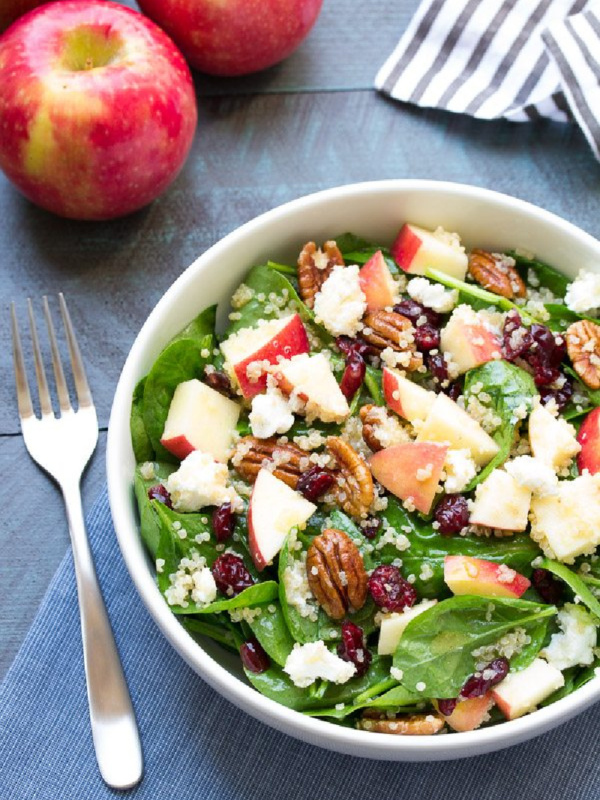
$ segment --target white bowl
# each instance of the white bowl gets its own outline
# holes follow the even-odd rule
[[[134,384],[148,371],[161,349],[182,327],[208,305],[221,301],[220,318],[224,323],[229,297],[250,267],[270,259],[293,264],[301,246],[306,240],[324,241],[348,230],[378,242],[390,243],[402,222],[409,221],[432,229],[441,224],[445,229],[459,232],[466,245],[493,249],[523,248],[574,276],[582,266],[592,267],[600,262],[600,243],[571,224],[535,206],[498,193],[459,184],[412,180],[392,180],[351,185],[316,193],[273,209],[232,232],[202,255],[174,283],[152,311],[134,343],[119,380],[112,409],[108,437],[107,468],[110,505],[121,551],[137,591],[163,633],[186,662],[220,694],[258,719],[294,737],[338,752],[371,758],[404,761],[424,761],[465,757],[500,749],[528,739],[562,723],[600,699],[599,677],[564,699],[524,717],[485,729],[443,736],[409,737],[369,733],[342,727],[297,713],[259,694],[246,683],[238,660],[208,639],[202,648],[183,628],[168,608],[155,583],[154,568],[141,543],[132,484],[135,463],[128,428]]]

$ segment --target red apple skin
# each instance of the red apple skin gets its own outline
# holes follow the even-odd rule
[[[377,251],[363,266],[359,272],[359,278],[360,286],[366,298],[368,311],[375,311],[394,304],[394,292],[393,279],[381,251]]]
[[[400,230],[391,247],[390,253],[398,266],[405,271],[409,271],[410,266],[423,241],[413,232],[408,224],[404,224]]]
[[[287,359],[310,351],[310,346],[305,328],[299,315],[295,314],[286,327],[276,336],[276,342],[272,340],[243,360],[234,365],[234,370],[244,397],[249,399],[265,390],[267,383],[267,375],[263,374],[257,381],[250,381],[246,373],[248,365],[253,362],[266,360],[276,365],[278,356],[282,356]]]
[[[170,452],[177,458],[180,460],[184,460],[188,455],[196,449],[187,439],[184,435],[182,435],[168,439],[161,439],[160,441],[161,445]]]
[[[498,573],[500,565],[494,562],[469,556],[455,555],[447,555],[444,560],[444,580],[454,594],[468,594],[485,597],[499,597],[520,598],[532,583],[524,576],[513,570],[514,576],[512,580],[507,582],[499,580]]]
[[[458,702],[452,714],[444,718],[449,727],[458,732],[464,732],[477,729],[483,722],[494,703],[494,699],[490,691],[479,697],[462,700]]]
[[[320,12],[323,0],[211,0],[139,0],[140,9],[168,33],[181,49],[191,66],[203,72],[218,76],[240,76],[268,68],[289,56],[300,44],[311,30]]]
[[[29,200],[59,215],[73,219],[101,220],[123,216],[148,204],[167,188],[181,169],[192,144],[197,121],[195,92],[189,70],[180,52],[161,30],[140,14],[108,0],[63,0],[37,8],[19,20],[0,39],[0,168]],[[95,54],[80,39],[82,30],[94,32]],[[89,57],[99,65],[90,69],[82,66]]]
[[[582,448],[578,456],[577,460],[579,472],[582,473],[585,468],[592,474],[600,473],[600,407],[590,412],[585,418],[581,426],[577,435],[577,440]]]
[[[409,442],[391,446],[373,454],[368,461],[374,478],[390,491],[402,500],[412,499],[412,503],[417,510],[425,514],[429,513],[434,500],[448,449],[447,445],[423,442]],[[424,468],[429,463],[432,467],[431,477],[423,481],[417,480],[416,474],[419,468]]]

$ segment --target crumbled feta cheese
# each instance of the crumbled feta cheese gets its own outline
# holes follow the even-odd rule
[[[276,434],[286,433],[294,423],[294,416],[286,399],[281,392],[270,388],[267,393],[256,395],[252,401],[252,408],[249,416],[249,420],[253,435],[259,438],[268,438]]]
[[[407,292],[412,299],[420,303],[424,306],[430,308],[439,313],[448,313],[452,311],[458,301],[459,294],[457,290],[447,290],[442,284],[432,283],[425,278],[421,277],[416,277],[409,281],[406,288]]]
[[[189,454],[181,463],[179,469],[171,474],[165,482],[165,486],[171,497],[174,509],[186,512],[197,511],[206,506],[217,506],[230,502],[235,510],[240,507],[240,499],[235,490],[228,485],[228,471],[226,465],[213,460],[212,456],[197,450]]]
[[[459,493],[466,487],[477,474],[477,466],[471,456],[469,449],[450,449],[447,453],[444,468],[447,477],[444,484],[445,491],[448,493]]]
[[[322,640],[301,645],[295,644],[285,663],[284,670],[290,677],[295,685],[300,688],[306,688],[320,678],[338,684],[346,683],[356,672],[356,666],[352,663],[342,659],[330,651]]]
[[[527,455],[523,455],[516,458],[511,461],[506,462],[505,469],[517,482],[521,486],[530,490],[535,494],[541,497],[556,494],[558,483],[558,479],[553,469],[548,465],[538,459]]]
[[[571,310],[577,313],[585,313],[591,310],[600,308],[600,273],[587,270],[581,269],[577,277],[567,288],[565,296],[565,304]]]
[[[582,606],[571,604],[567,604],[557,613],[557,619],[561,632],[552,635],[550,643],[541,651],[541,655],[553,666],[560,670],[564,670],[577,665],[590,665],[594,659],[594,650],[597,639],[597,629],[591,616]]]
[[[361,320],[366,309],[366,298],[360,286],[359,275],[359,268],[356,264],[347,267],[339,266],[335,267],[315,297],[314,310],[317,322],[321,323],[334,336],[344,335],[353,336],[360,330],[362,324]]]

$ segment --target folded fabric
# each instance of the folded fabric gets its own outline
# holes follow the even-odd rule
[[[562,727],[532,741],[494,754],[460,761],[417,764],[385,763],[338,755],[292,739],[254,720],[210,689],[170,647],[142,605],[120,556],[104,493],[95,506],[88,521],[92,549],[134,701],[143,742],[146,771],[141,785],[127,793],[112,792],[101,781],[93,752],[86,699],[74,574],[70,552],[65,558],[50,587],[23,646],[0,689],[0,799],[5,800],[106,800],[122,796],[155,800],[367,800],[429,798],[452,800],[536,800],[596,800],[600,775],[595,746],[600,707],[594,707]]]
[[[560,121],[577,120],[596,156],[600,159],[600,0],[424,0],[395,49],[377,74],[375,84],[377,88],[395,99],[425,107],[434,107],[485,119],[504,118],[515,121],[537,120],[542,117]]]

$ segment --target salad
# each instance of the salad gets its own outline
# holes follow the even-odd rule
[[[600,672],[600,599],[600,320],[600,275],[583,268],[574,281],[525,251],[466,250],[457,234],[404,224],[390,247],[345,234],[323,244],[305,243],[294,266],[270,261],[252,268],[231,298],[227,330],[215,330],[216,307],[206,308],[166,346],[134,391],[131,418],[141,536],[156,565],[157,585],[173,613],[193,638],[209,637],[238,655],[253,689],[298,712],[368,731],[411,736],[470,730],[516,718],[570,694]]]

